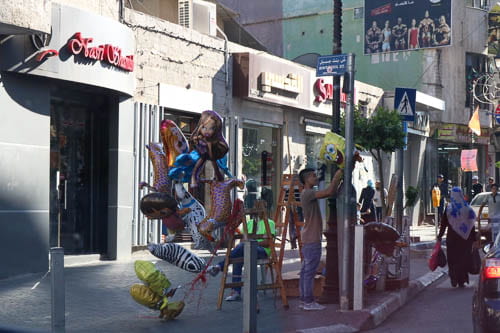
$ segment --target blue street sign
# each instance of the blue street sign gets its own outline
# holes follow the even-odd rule
[[[334,55],[322,56],[318,57],[317,61],[316,76],[332,76],[343,75],[347,70],[347,62],[348,54],[340,54],[338,55]]]
[[[403,121],[414,121],[415,117],[416,97],[416,89],[402,88],[396,88],[395,91],[394,107],[399,113]]]
[[[498,106],[497,104],[497,108],[496,106],[494,117],[495,115],[495,119],[498,125],[499,123],[500,125],[500,103]]]

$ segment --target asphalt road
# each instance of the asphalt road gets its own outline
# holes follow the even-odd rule
[[[472,326],[472,316],[471,312],[472,304],[472,297],[478,276],[471,276],[471,285],[461,288],[452,288],[449,279],[427,289],[406,305],[390,317],[380,326],[373,330],[367,331],[373,333],[389,333],[394,332],[417,333],[425,332],[430,333],[460,332],[469,333],[473,331]]]

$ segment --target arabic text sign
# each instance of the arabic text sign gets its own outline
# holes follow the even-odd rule
[[[343,75],[347,70],[347,54],[338,54],[340,55],[319,56],[317,62],[317,69],[316,76],[330,76]]]
[[[461,167],[463,171],[468,172],[473,172],[478,171],[478,169],[476,160],[477,154],[477,149],[472,149],[468,150],[462,150],[461,153]]]

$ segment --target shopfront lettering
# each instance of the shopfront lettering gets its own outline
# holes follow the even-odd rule
[[[134,69],[134,55],[123,56],[121,48],[108,44],[96,46],[92,46],[88,45],[93,42],[93,38],[83,38],[81,33],[77,32],[67,43],[68,50],[75,55],[80,55],[86,58],[94,60],[103,61],[126,71],[132,72]]]
[[[262,72],[260,75],[260,83],[262,91],[272,93],[274,89],[278,89],[289,93],[296,94],[300,94],[302,87],[302,78],[295,74],[290,73],[285,75],[272,73],[268,72]]]
[[[324,79],[317,79],[314,85],[315,102],[317,103],[321,103],[327,100],[333,100],[333,95],[334,89],[332,84],[326,83],[325,84]],[[341,103],[346,103],[347,101],[347,94],[346,94],[342,92],[341,93],[340,99]]]

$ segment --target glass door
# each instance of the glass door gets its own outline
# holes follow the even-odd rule
[[[107,155],[107,124],[106,111],[99,107],[90,107],[88,103],[95,102],[96,98],[86,98],[81,101],[53,98],[51,102],[51,121],[50,132],[51,142],[50,153],[51,157],[50,174],[51,191],[50,214],[50,246],[63,246],[66,254],[101,253],[105,251],[107,234]]]

